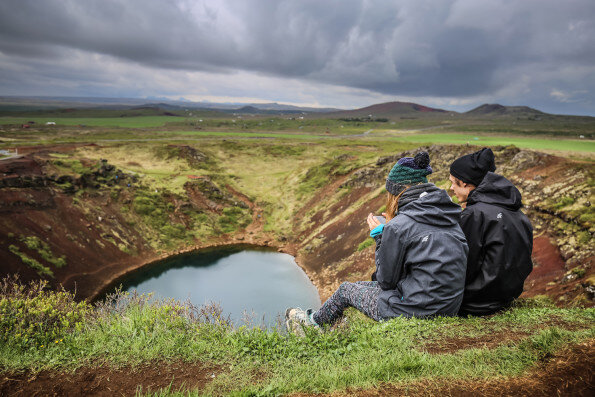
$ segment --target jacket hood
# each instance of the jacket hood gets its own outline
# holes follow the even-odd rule
[[[468,205],[476,203],[483,203],[496,205],[514,210],[519,210],[522,206],[522,197],[519,191],[509,180],[502,176],[492,172],[488,172],[481,183],[469,195],[467,201]]]
[[[438,226],[451,226],[458,223],[461,215],[461,207],[453,202],[445,191],[441,189],[437,189],[429,192],[421,197],[405,205],[399,209],[398,213],[405,215],[418,222]]]

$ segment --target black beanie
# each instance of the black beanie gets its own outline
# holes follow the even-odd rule
[[[495,163],[494,154],[490,148],[484,148],[476,152],[460,157],[451,164],[450,169],[450,174],[463,182],[472,184],[478,186],[489,171],[494,172],[496,168]]]

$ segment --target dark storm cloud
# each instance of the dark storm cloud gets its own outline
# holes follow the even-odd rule
[[[580,97],[589,102],[595,88],[595,2],[591,0],[492,0],[412,1],[354,0],[249,0],[207,1],[107,0],[89,1],[67,0],[5,0],[0,3],[0,52],[14,64],[23,59],[43,59],[47,61],[73,51],[107,55],[153,68],[217,72],[250,71],[265,75],[296,78],[370,90],[384,94],[460,98],[487,95],[511,99],[550,96],[552,101],[568,102]]]

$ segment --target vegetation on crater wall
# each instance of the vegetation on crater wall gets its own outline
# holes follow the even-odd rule
[[[39,262],[20,251],[19,247],[12,244],[8,246],[9,251],[18,256],[24,264],[35,270],[40,277],[48,276],[50,277],[54,277],[53,272],[47,267],[43,265]]]

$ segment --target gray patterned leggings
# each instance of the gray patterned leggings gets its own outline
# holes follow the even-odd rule
[[[340,318],[347,307],[354,307],[376,321],[380,320],[378,313],[378,297],[381,290],[377,281],[359,281],[354,283],[346,282],[342,283],[335,293],[324,303],[320,309],[313,314],[313,318],[318,325],[328,324],[332,324]]]

